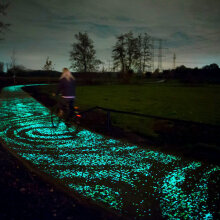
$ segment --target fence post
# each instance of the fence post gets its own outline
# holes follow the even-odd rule
[[[111,118],[110,111],[107,111],[107,125],[108,131],[110,129],[111,125]]]

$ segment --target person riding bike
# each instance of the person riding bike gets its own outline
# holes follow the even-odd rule
[[[69,120],[74,113],[75,92],[76,84],[74,76],[71,73],[68,68],[63,68],[63,70],[60,78],[56,94],[57,95],[61,94],[60,107],[61,110],[64,115],[65,120],[70,126],[70,120]]]

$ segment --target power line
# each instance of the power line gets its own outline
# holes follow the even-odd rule
[[[158,54],[158,69],[160,73],[162,70],[162,39],[159,39],[159,43]]]
[[[162,72],[163,70],[163,62],[162,58],[164,57],[163,53],[163,49],[167,49],[168,48],[163,48],[163,42],[165,42],[165,41],[164,39],[160,39],[158,38],[152,37],[153,42],[158,42],[158,55],[157,53],[158,59],[158,68],[159,72]],[[153,57],[155,56],[155,52],[154,51],[154,55]]]
[[[154,72],[154,38],[152,38],[152,72]]]

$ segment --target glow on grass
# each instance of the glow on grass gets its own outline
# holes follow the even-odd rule
[[[220,168],[217,166],[209,166],[196,162],[188,162],[172,155],[168,155],[160,152],[122,142],[118,140],[111,139],[84,129],[75,134],[75,127],[67,129],[65,123],[61,123],[58,129],[53,129],[50,120],[50,114],[49,110],[36,101],[21,89],[22,86],[14,86],[3,89],[0,97],[1,107],[0,118],[1,122],[0,127],[0,135],[2,140],[9,147],[16,151],[18,155],[35,164],[38,168],[57,179],[61,180],[64,185],[86,197],[134,217],[149,217],[156,218],[163,217],[169,219],[213,219],[216,215],[218,209],[219,195],[217,191],[209,195],[208,183],[216,184],[220,175]],[[210,206],[210,195],[212,203]]]

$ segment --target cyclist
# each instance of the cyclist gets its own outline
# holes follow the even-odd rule
[[[61,94],[60,107],[62,110],[64,114],[65,119],[67,123],[67,125],[70,125],[69,120],[74,113],[74,108],[75,94],[75,90],[76,84],[74,76],[71,73],[68,68],[63,68],[63,70],[61,76],[59,80],[59,84],[57,90],[56,95]]]

